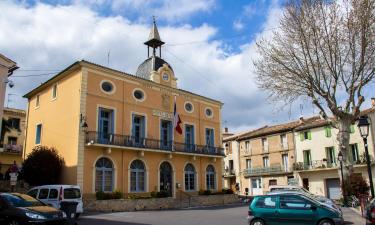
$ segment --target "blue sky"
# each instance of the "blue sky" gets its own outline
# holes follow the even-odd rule
[[[255,42],[262,37],[269,37],[277,26],[282,13],[282,0],[118,0],[51,0],[47,1],[25,0],[2,0],[0,4],[0,49],[1,53],[16,61],[20,67],[11,78],[16,85],[7,91],[8,97],[5,102],[11,107],[26,108],[27,102],[22,96],[75,61],[83,59],[129,73],[135,74],[137,67],[147,58],[147,51],[143,43],[148,37],[153,15],[156,16],[161,38],[167,43],[163,48],[163,57],[173,68],[178,80],[178,87],[202,95],[222,101],[224,105],[222,112],[223,126],[227,126],[233,131],[241,131],[255,128],[269,124],[279,123],[298,118],[301,114],[307,116],[318,113],[308,101],[301,101],[290,105],[276,104],[267,100],[267,94],[257,88],[255,83],[256,77],[252,62],[259,57],[256,51]],[[370,106],[369,101],[365,101],[365,107]],[[110,57],[108,62],[108,52]]]

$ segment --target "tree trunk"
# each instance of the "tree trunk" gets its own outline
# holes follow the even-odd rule
[[[340,119],[337,123],[337,124],[339,131],[337,136],[338,146],[339,146],[338,150],[342,152],[343,160],[343,171],[344,181],[347,182],[349,181],[349,177],[352,172],[352,165],[349,161],[349,157],[348,157],[350,153],[349,150],[350,132],[351,120],[347,118],[340,118]],[[338,171],[340,175],[341,183],[342,183],[341,171],[340,170],[340,166]]]

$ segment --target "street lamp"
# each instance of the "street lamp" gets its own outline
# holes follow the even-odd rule
[[[343,201],[344,206],[347,206],[346,196],[345,187],[344,177],[343,170],[343,155],[341,151],[339,151],[338,156],[338,160],[340,163],[341,179],[342,177],[341,184],[342,191],[343,197],[343,199],[344,203]]]
[[[368,174],[369,179],[370,183],[371,196],[373,199],[374,195],[374,190],[372,177],[371,164],[369,155],[368,150],[367,138],[369,134],[369,130],[370,124],[368,121],[368,120],[367,116],[361,116],[359,119],[358,126],[359,130],[364,142],[365,149],[366,159]]]

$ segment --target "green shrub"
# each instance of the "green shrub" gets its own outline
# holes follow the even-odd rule
[[[234,194],[233,190],[231,189],[222,189],[222,193],[225,194]]]
[[[346,195],[349,196],[355,195],[358,199],[360,196],[361,195],[368,195],[369,190],[369,186],[362,176],[357,174],[351,174],[349,180],[349,182],[345,182],[345,187]]]
[[[199,193],[199,195],[211,195],[212,194],[211,190],[200,190]]]
[[[96,193],[96,199],[99,200],[105,200],[116,199],[120,199],[124,196],[123,195],[122,193],[118,191],[112,192],[107,192],[99,191],[97,192]]]
[[[169,197],[169,192],[165,191],[162,191],[158,192],[155,191],[151,192],[151,197],[154,198],[162,198]]]

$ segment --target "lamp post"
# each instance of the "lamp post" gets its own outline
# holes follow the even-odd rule
[[[361,116],[359,119],[358,126],[359,130],[364,142],[366,159],[368,174],[369,179],[370,183],[371,196],[373,199],[374,195],[374,190],[372,176],[371,164],[370,157],[368,151],[368,149],[367,138],[369,134],[369,128],[370,124],[369,124],[367,116]]]
[[[346,196],[345,187],[344,177],[343,170],[343,155],[341,151],[339,151],[338,156],[338,160],[340,163],[341,179],[342,177],[341,184],[342,191],[343,197],[343,205],[346,206],[347,206]]]

